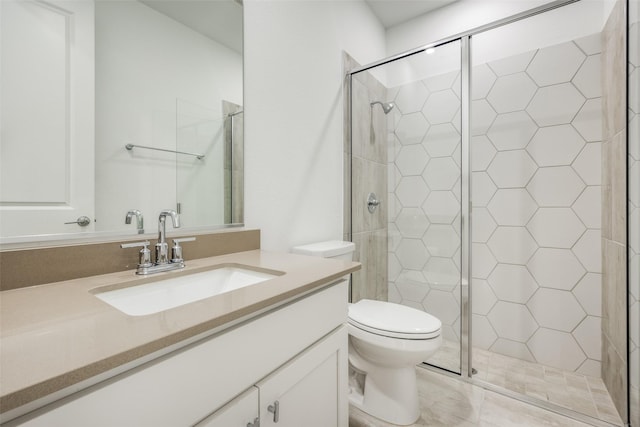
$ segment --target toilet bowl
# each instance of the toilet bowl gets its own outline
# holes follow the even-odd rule
[[[422,311],[409,307],[393,303],[364,299],[349,305],[348,323],[349,341],[349,359],[350,404],[379,419],[398,425],[412,425],[420,416],[415,366],[428,358],[439,348],[442,342],[440,320]],[[294,253],[332,258],[351,259],[355,246],[352,242],[330,241],[292,248]]]
[[[349,357],[351,381],[350,400],[351,404],[367,413],[390,423],[401,425],[413,424],[420,415],[415,366],[430,357],[442,344],[441,323],[437,318],[419,310],[393,303],[365,299],[349,306]],[[359,376],[365,380],[352,381]]]

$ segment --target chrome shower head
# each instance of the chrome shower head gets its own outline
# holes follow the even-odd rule
[[[380,104],[385,114],[388,114],[395,106],[395,104],[391,102],[385,102],[375,101],[370,103],[371,107],[376,104]]]

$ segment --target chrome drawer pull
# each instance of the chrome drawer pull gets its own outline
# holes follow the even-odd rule
[[[277,423],[279,420],[279,401],[276,400],[273,405],[269,405],[267,409],[268,411],[274,414],[274,418],[273,419],[274,423]]]

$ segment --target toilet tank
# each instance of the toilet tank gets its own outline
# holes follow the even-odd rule
[[[353,258],[353,254],[355,250],[355,245],[353,242],[343,241],[325,241],[311,244],[293,247],[292,252],[298,254],[314,256],[326,258],[342,259],[350,262]]]

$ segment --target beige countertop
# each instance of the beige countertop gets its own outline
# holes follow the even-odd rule
[[[95,377],[211,330],[219,328],[257,312],[333,282],[344,275],[360,268],[358,263],[254,250],[188,261],[184,270],[156,274],[146,277],[135,275],[133,270],[0,292],[0,413],[4,413]],[[285,274],[263,282],[154,314],[139,316],[126,315],[92,295],[96,288],[130,286],[206,270],[221,264],[243,264],[257,269],[276,270]]]

